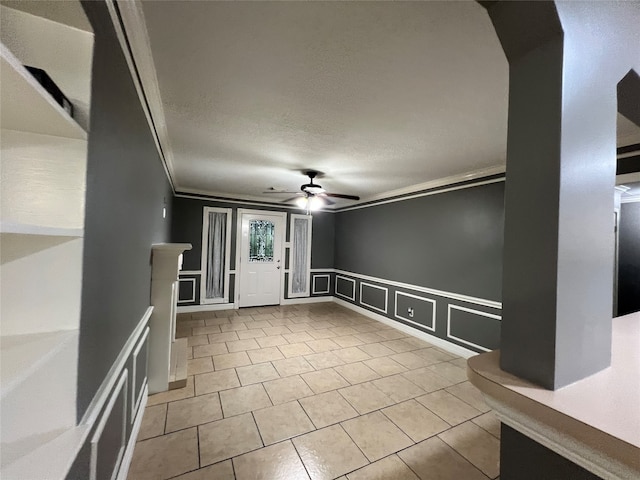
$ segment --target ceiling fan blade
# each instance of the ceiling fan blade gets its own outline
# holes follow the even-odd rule
[[[360,196],[341,194],[324,192],[320,195],[324,196],[338,198],[354,200],[360,200]]]
[[[335,205],[336,202],[333,201],[327,198],[323,195],[317,195],[317,197],[321,199],[326,205]]]
[[[301,192],[292,191],[271,190],[267,190],[269,191],[264,191],[261,193],[266,194],[296,194]]]
[[[299,196],[296,196],[289,198],[285,200],[282,200],[281,204],[282,203],[288,203],[292,202],[297,199],[301,197]]]

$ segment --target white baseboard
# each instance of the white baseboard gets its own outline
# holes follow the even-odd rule
[[[468,358],[477,355],[478,353],[457,345],[435,336],[406,325],[386,317],[340,299],[334,298],[334,302],[349,309],[390,326],[405,333],[432,344],[446,351],[464,358]]]
[[[216,304],[205,304],[185,306],[177,306],[176,313],[188,313],[205,311],[226,310],[234,310],[234,303],[218,303]]]
[[[235,309],[233,303],[226,303],[224,304],[206,304],[187,306],[177,306],[177,313],[189,313],[206,311],[227,310],[231,310]],[[280,304],[283,305],[306,304],[328,302],[334,301],[332,296],[320,296],[318,297],[310,297],[286,299],[281,299]]]
[[[141,425],[144,412],[148,397],[148,387],[146,384],[143,390],[142,398],[136,416],[120,466],[116,480],[126,480],[135,448],[135,446]]]
[[[281,305],[305,304],[319,303],[328,302],[333,302],[333,296],[319,296],[317,297],[308,297],[285,299],[281,300]]]

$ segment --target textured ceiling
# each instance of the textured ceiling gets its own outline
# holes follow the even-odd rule
[[[232,196],[258,196],[269,187],[296,189],[306,180],[299,171],[309,167],[327,173],[321,183],[329,191],[359,195],[364,198],[412,185],[505,163],[508,66],[486,12],[476,2],[192,2],[151,1],[143,4],[167,125],[179,191],[196,190]]]
[[[508,65],[486,11],[477,2],[218,2],[145,1],[143,6],[165,117],[177,190],[233,197],[279,201],[291,195],[261,195],[270,188],[296,190],[307,180],[299,171],[312,168],[326,173],[319,181],[327,191],[359,195],[364,200],[443,178],[504,166],[506,153],[508,81]],[[620,126],[629,134],[629,125],[623,121]],[[336,207],[354,203],[341,200]]]

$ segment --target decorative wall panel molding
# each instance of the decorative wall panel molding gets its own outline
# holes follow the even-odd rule
[[[395,305],[394,314],[395,318],[399,319],[416,326],[430,331],[435,332],[436,328],[436,300],[407,293],[405,292],[395,291]],[[400,304],[407,308],[398,308]],[[420,319],[425,319],[424,323],[419,322]],[[403,315],[404,310],[408,311]]]
[[[388,288],[375,285],[370,283],[360,282],[360,296],[359,300],[361,305],[386,314],[388,309]],[[367,303],[365,299],[373,300],[377,297],[378,300],[383,300],[377,306],[372,303]],[[384,292],[383,297],[380,296],[380,292]]]
[[[312,288],[311,295],[324,294],[329,294],[331,290],[331,274],[312,274]],[[317,279],[326,279],[326,288],[318,288],[317,283]]]
[[[179,291],[178,304],[192,303],[196,301],[196,278],[193,277],[189,278],[181,276],[178,280],[180,284]],[[190,284],[190,295],[187,299],[182,295],[184,290],[183,289],[183,285],[187,285],[185,284]]]
[[[115,479],[126,447],[127,419],[127,392],[128,370],[124,369],[117,384],[112,393],[91,440],[91,455],[90,480],[105,479]],[[110,444],[114,439],[117,444]]]
[[[336,279],[335,294],[337,296],[342,297],[355,302],[356,288],[356,280],[340,275],[336,275]],[[340,287],[345,285],[348,283],[352,286],[346,288],[350,289],[350,293],[346,295],[345,291]]]
[[[447,338],[464,344],[482,351],[490,351],[499,347],[499,340],[501,316],[487,312],[451,304],[447,306]],[[455,333],[456,327],[456,322],[460,333]],[[478,340],[473,341],[476,337]]]

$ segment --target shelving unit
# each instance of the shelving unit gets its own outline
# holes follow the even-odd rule
[[[57,104],[49,94],[25,68],[22,64],[4,44],[0,44],[0,81],[2,85],[1,94],[2,109],[0,119],[2,129],[36,133],[61,137],[87,140],[87,134],[78,124],[61,106]]]
[[[42,7],[43,17],[0,5],[0,154],[3,160],[0,175],[0,307],[0,416],[2,447],[0,454],[0,476],[10,478],[39,478],[37,471],[47,471],[47,478],[64,478],[69,459],[73,458],[80,427],[76,426],[76,400],[80,314],[88,132],[61,107],[25,68],[25,64],[57,72],[53,79],[64,78],[63,92],[81,105],[82,116],[88,113],[93,34],[46,18],[47,0],[34,5],[35,11]],[[79,53],[68,53],[68,45],[75,42],[80,46]],[[76,15],[81,5],[73,6]]]

